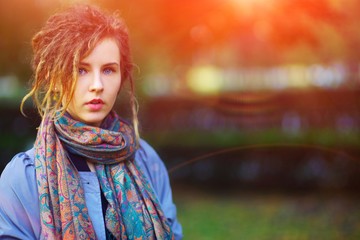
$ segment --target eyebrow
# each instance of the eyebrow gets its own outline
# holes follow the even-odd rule
[[[110,66],[115,66],[113,65],[119,66],[119,63],[115,62],[111,62],[111,63],[104,64],[103,66],[105,67]]]
[[[102,67],[115,66],[113,65],[119,66],[119,63],[115,62],[109,62],[111,63],[107,63],[101,66],[104,66]],[[83,66],[88,67],[92,64],[90,64],[86,62],[81,62],[80,61],[79,66]]]

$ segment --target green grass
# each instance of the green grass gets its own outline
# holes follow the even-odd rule
[[[277,194],[245,193],[228,196],[213,194],[200,194],[193,192],[182,191],[177,192],[175,187],[174,194],[178,209],[178,217],[183,227],[185,239],[207,240],[214,239],[257,239],[261,240],[266,239],[294,240],[301,239],[323,239],[327,240],[338,239],[360,239],[360,206],[358,198],[351,197],[314,194],[299,195]]]

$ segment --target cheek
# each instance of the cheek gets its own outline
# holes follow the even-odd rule
[[[106,95],[107,95],[108,101],[112,103],[113,104],[115,103],[119,95],[120,91],[120,83],[119,85],[111,84],[111,86],[109,86],[109,90]]]
[[[66,106],[64,105],[68,104],[67,106],[67,110],[71,112],[74,112],[76,109],[76,101],[75,94],[72,99],[69,101],[66,99],[67,100],[63,100],[63,105]]]
[[[75,109],[77,105],[78,102],[82,102],[79,100],[85,96],[85,92],[81,89],[84,89],[84,87],[78,82],[75,87],[72,98],[71,96],[64,96],[63,103],[64,106],[67,102],[68,104],[68,108]]]
[[[121,80],[116,79],[112,79],[112,81],[109,81],[109,85],[107,86],[110,90],[112,95],[114,94],[117,95],[119,94],[122,88],[122,85]]]
[[[120,92],[120,86],[112,86],[112,89],[110,94],[108,95],[112,95],[111,96],[114,100],[115,101],[118,96]]]
[[[75,86],[74,92],[73,96],[72,101],[76,103],[79,99],[80,100],[85,97],[86,94],[88,90],[88,86],[85,83],[85,81],[78,81],[76,85]]]
[[[92,79],[88,79],[84,77],[83,78],[79,78],[75,86],[74,93],[75,94],[81,95],[85,93],[89,89],[88,82],[92,81],[90,80]]]

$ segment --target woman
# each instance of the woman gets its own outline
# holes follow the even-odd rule
[[[130,56],[128,34],[124,23],[114,15],[107,14],[92,6],[77,6],[51,16],[43,28],[34,36],[32,44],[34,53],[33,62],[34,77],[31,91],[22,101],[32,96],[42,118],[33,149],[15,156],[4,170],[0,179],[0,239],[138,239],[180,239],[182,234],[181,227],[176,218],[176,208],[172,201],[172,196],[167,171],[155,151],[144,141],[138,137],[136,112],[132,76],[132,64]],[[117,97],[126,81],[131,85],[130,102],[133,114],[132,125],[120,118],[113,109]]]

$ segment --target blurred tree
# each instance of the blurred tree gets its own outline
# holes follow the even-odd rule
[[[104,7],[113,10],[118,9],[129,25],[135,62],[141,67],[142,73],[162,71],[170,73],[179,66],[188,66],[200,61],[204,61],[225,66],[272,65],[291,62],[302,63],[326,62],[338,60],[356,63],[360,61],[360,29],[358,25],[360,4],[357,0],[350,0],[343,1],[335,0],[296,0],[256,1],[230,0],[226,1],[214,0],[185,0],[181,1],[151,0],[121,1],[113,0],[93,0]],[[0,75],[15,73],[23,80],[28,80],[30,73],[30,39],[32,35],[54,9],[71,1],[20,0],[0,1]]]
[[[45,1],[21,0],[14,0],[10,1],[0,1],[0,48],[1,52],[0,59],[0,75],[4,75],[13,74],[19,77],[23,81],[27,81],[31,75],[30,70],[31,36],[37,29],[42,21],[43,22],[45,16],[48,9]]]
[[[178,64],[188,65],[199,60],[218,61],[223,64],[250,65],[272,65],[287,62],[313,63],[340,60],[354,59],[353,48],[360,49],[355,43],[360,36],[357,25],[358,19],[356,12],[359,4],[352,0],[347,0],[348,4],[340,4],[335,0],[322,0],[316,1],[308,0],[253,1],[253,4],[241,4],[242,0],[234,1],[204,0],[192,1],[188,0],[180,1],[153,0],[149,1],[141,0],[130,3],[122,3],[112,0],[102,2],[106,7],[113,8],[127,9],[129,13],[127,17],[131,25],[136,54],[144,65],[153,70],[159,68],[163,71],[168,70]],[[221,62],[223,57],[225,62]]]

